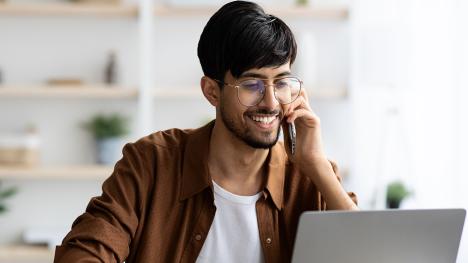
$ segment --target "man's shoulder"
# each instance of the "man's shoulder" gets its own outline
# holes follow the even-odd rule
[[[145,148],[149,147],[166,148],[171,149],[178,148],[184,145],[188,137],[197,129],[185,129],[174,128],[155,132],[141,138],[134,143],[138,147]]]

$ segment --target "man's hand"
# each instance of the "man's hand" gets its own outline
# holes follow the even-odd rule
[[[305,89],[302,89],[299,97],[295,101],[290,104],[283,106],[284,115],[285,121],[282,122],[284,132],[287,136],[288,126],[289,123],[294,123],[296,127],[296,150],[294,156],[291,156],[289,151],[288,153],[291,161],[300,164],[312,163],[315,161],[327,159],[323,149],[321,134],[320,120],[319,118],[310,107],[308,97]],[[286,147],[290,149],[290,143],[288,139],[285,139]]]
[[[357,210],[358,208],[343,188],[337,178],[330,163],[327,158],[324,152],[321,135],[320,119],[310,107],[306,90],[302,88],[300,96],[295,101],[288,105],[283,106],[284,118],[287,120],[282,123],[285,134],[286,149],[290,149],[290,144],[287,133],[289,123],[294,123],[296,127],[296,148],[294,156],[287,150],[289,159],[297,165],[301,173],[310,177],[319,190],[323,195],[327,204],[328,209],[347,210]]]

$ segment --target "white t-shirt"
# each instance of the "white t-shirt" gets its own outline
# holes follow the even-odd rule
[[[214,201],[216,208],[216,213],[207,237],[196,262],[199,263],[213,262],[234,263],[242,262],[243,263],[258,263],[264,261],[260,240],[257,219],[255,204],[260,197],[261,193],[251,196],[241,196],[233,194],[222,188],[213,181],[214,195]]]

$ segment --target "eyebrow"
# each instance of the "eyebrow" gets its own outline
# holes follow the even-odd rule
[[[243,78],[248,77],[264,79],[268,79],[269,78],[265,75],[257,73],[251,72],[243,72],[239,77],[239,78]],[[290,71],[286,71],[278,74],[273,78],[276,78],[286,76],[290,76],[291,74],[291,72]]]

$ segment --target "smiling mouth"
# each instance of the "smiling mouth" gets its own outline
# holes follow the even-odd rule
[[[278,117],[278,115],[267,115],[269,116],[263,115],[250,115],[249,118],[254,121],[259,123],[268,125],[269,124],[273,123]]]

